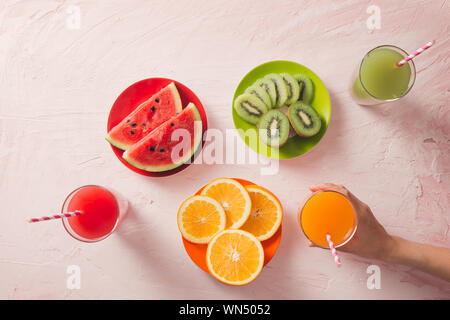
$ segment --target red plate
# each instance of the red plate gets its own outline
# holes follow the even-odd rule
[[[207,127],[207,118],[202,104],[197,96],[188,88],[177,81],[165,78],[151,78],[142,80],[133,84],[122,92],[113,105],[109,114],[107,126],[107,133],[120,122],[143,102],[150,98],[154,94],[174,81],[176,85],[184,108],[191,102],[195,104],[201,116],[203,131],[203,137]],[[146,176],[158,177],[172,175],[186,168],[189,164],[185,164],[172,170],[161,172],[150,172],[136,168],[123,159],[122,155],[124,151],[116,147],[111,145],[112,150],[120,161],[126,166],[133,171]],[[192,158],[190,163],[192,163],[197,153],[197,151]],[[205,143],[202,138],[201,149]]]

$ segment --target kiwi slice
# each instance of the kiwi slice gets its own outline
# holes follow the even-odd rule
[[[252,85],[254,86],[249,87],[244,91],[247,93],[249,93],[255,96],[264,103],[267,107],[269,110],[272,106],[271,98],[264,88],[261,87],[257,85]]]
[[[255,96],[249,93],[244,93],[236,98],[234,102],[234,108],[238,115],[244,120],[250,123],[255,124],[258,122],[259,118],[263,116],[268,110],[267,106],[260,100]]]
[[[280,75],[283,79],[287,87],[288,91],[288,96],[286,102],[289,105],[299,100],[300,92],[300,88],[298,83],[290,74],[286,73],[281,73]]]
[[[268,146],[273,147],[280,147],[288,141],[290,126],[288,117],[281,111],[276,109],[272,109],[263,115],[258,123],[259,135],[260,139]]]
[[[300,89],[299,99],[297,100],[304,102],[308,104],[310,104],[313,98],[314,92],[314,87],[312,82],[308,76],[301,74],[297,74],[293,76],[297,81],[299,85]]]
[[[288,90],[286,85],[283,79],[279,74],[272,73],[267,75],[263,78],[266,79],[271,80],[275,85],[276,92],[276,96],[275,107],[280,107],[284,105],[287,99],[288,95]]]
[[[274,85],[273,81],[266,79],[258,79],[254,84],[253,86],[258,86],[264,89],[268,94],[271,100],[271,108],[275,106],[276,102],[276,96],[277,98],[275,83]]]
[[[305,103],[301,102],[296,102],[289,107],[288,113],[288,117],[291,124],[296,133],[300,136],[306,137],[310,137],[316,135],[320,131],[321,125],[321,121],[319,116],[316,110],[311,106]]]
[[[291,125],[289,125],[289,138],[291,138],[297,136],[298,136],[294,129],[293,129]],[[276,110],[278,110],[282,112],[288,117],[288,113],[289,107],[285,105],[286,106],[284,106],[280,108]]]

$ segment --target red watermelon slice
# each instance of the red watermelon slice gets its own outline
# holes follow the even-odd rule
[[[193,103],[189,103],[189,105],[179,114],[164,123],[127,150],[122,156],[125,160],[137,168],[152,172],[158,172],[171,170],[176,168],[187,162],[195,152],[199,146],[202,140],[202,123],[200,115],[196,107]]]
[[[151,132],[157,127],[183,110],[182,107],[180,96],[174,82],[170,84],[141,104],[130,114],[108,132],[106,140],[119,149],[126,150]]]

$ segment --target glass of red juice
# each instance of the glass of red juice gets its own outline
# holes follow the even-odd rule
[[[96,242],[105,239],[114,232],[127,213],[128,209],[128,201],[122,197],[117,193],[100,186],[94,185],[87,185],[79,188],[70,193],[64,202],[62,209],[62,213],[67,212],[82,211],[81,215],[62,219],[63,225],[67,232],[75,239],[86,242]]]

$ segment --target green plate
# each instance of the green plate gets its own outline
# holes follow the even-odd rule
[[[304,74],[312,80],[314,87],[314,96],[311,104],[319,114],[322,122],[322,126],[320,132],[315,136],[308,138],[297,136],[290,138],[278,151],[274,148],[270,148],[259,141],[259,138],[256,133],[256,139],[251,138],[248,129],[257,129],[256,126],[249,123],[240,118],[232,106],[234,124],[240,136],[251,149],[265,156],[277,159],[287,159],[296,157],[306,153],[314,147],[321,139],[327,130],[330,119],[331,111],[331,105],[328,92],[324,84],[316,74],[306,67],[300,64],[290,61],[272,61],[257,66],[244,76],[235,91],[233,101],[258,79],[270,73],[288,73],[292,75],[300,73]]]

